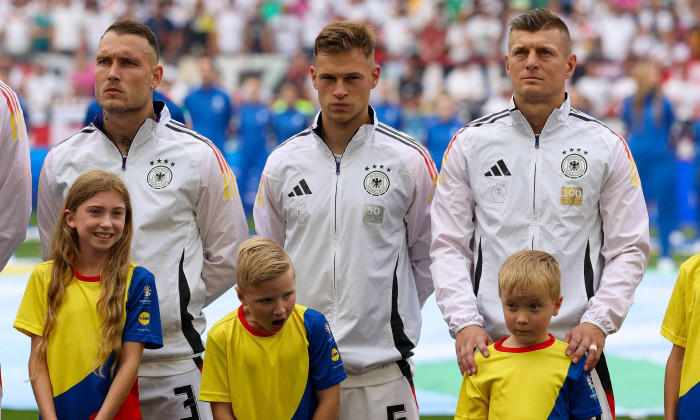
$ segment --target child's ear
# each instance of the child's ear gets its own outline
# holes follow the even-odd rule
[[[240,287],[239,286],[235,286],[236,293],[239,300],[244,306],[248,306],[247,305],[245,301],[245,297]]]
[[[559,296],[557,300],[554,301],[554,307],[553,316],[556,316],[562,304],[563,298],[563,296]]]
[[[75,219],[73,213],[68,209],[66,209],[64,214],[64,218],[67,224],[72,228],[76,228]]]

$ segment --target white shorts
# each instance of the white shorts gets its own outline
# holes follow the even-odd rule
[[[418,408],[415,396],[409,364],[405,361],[401,361],[405,374],[396,362],[381,366],[358,375],[348,375],[347,379],[341,382],[339,420],[373,419],[406,420],[419,420]]]
[[[213,420],[209,403],[198,400],[201,377],[201,372],[193,360],[192,369],[184,373],[166,376],[139,376],[138,380],[139,398],[142,416],[144,420],[170,419],[175,420]],[[149,362],[148,363],[158,363],[160,371],[167,371],[167,365],[172,362]]]

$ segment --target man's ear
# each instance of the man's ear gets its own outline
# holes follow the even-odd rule
[[[151,78],[151,89],[154,89],[159,86],[162,80],[163,76],[163,67],[159,65],[155,65],[152,69]]]
[[[310,73],[312,81],[312,84],[315,89],[318,89],[317,82],[317,74],[315,66],[310,66]]]

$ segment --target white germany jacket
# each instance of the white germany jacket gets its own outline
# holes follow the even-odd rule
[[[120,175],[130,192],[133,214],[134,235],[130,259],[154,273],[158,292],[164,343],[163,349],[144,351],[143,361],[185,360],[202,353],[204,347],[200,336],[206,327],[202,308],[214,300],[236,283],[236,254],[240,245],[248,236],[248,228],[234,176],[220,152],[210,141],[171,118],[163,102],[155,101],[154,105],[160,121],[147,119],[140,128],[126,157],[101,131],[99,119],[50,150],[42,167],[38,200],[38,222],[44,260],[49,257],[54,225],[69,189],[76,178],[86,170],[103,169]],[[182,365],[189,370],[194,365],[190,362]]]
[[[3,269],[15,250],[25,239],[32,208],[31,163],[30,158],[27,132],[22,109],[16,94],[9,86],[0,81],[0,206],[0,271]]]
[[[331,325],[347,373],[355,375],[386,363],[407,359],[418,342],[421,326],[421,306],[434,289],[429,270],[430,204],[437,175],[435,166],[426,149],[407,135],[377,121],[362,126],[349,142],[339,164],[318,134],[320,112],[312,127],[289,139],[271,153],[264,169],[254,211],[256,232],[283,245],[292,258],[296,270],[297,302],[324,313]]]
[[[452,140],[445,153],[432,210],[433,243],[431,249],[431,270],[435,284],[436,299],[453,336],[467,325],[482,325],[494,340],[508,335],[498,294],[497,276],[503,261],[511,254],[526,249],[537,249],[553,254],[560,266],[563,303],[558,315],[551,320],[550,331],[559,339],[580,322],[591,322],[608,334],[618,330],[633,302],[634,292],[645,271],[649,253],[648,215],[634,161],[624,140],[598,121],[572,108],[567,97],[565,102],[551,113],[540,135],[536,137],[527,121],[511,100],[509,109],[476,120],[462,128]]]

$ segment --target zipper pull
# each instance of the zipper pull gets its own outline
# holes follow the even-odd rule
[[[535,148],[538,149],[539,147],[539,139],[540,135],[539,134],[535,134]]]
[[[122,159],[122,171],[125,171],[126,169],[125,164],[126,166],[126,161],[127,157],[125,156],[123,156]]]
[[[340,173],[340,161],[336,160],[336,175],[339,175]]]

